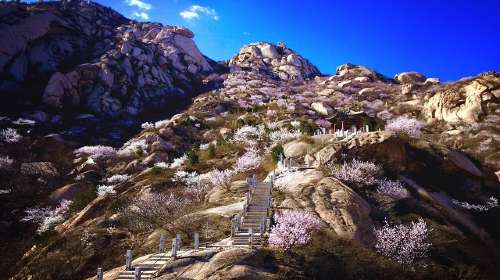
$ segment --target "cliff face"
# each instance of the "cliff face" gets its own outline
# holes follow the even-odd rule
[[[164,111],[160,116],[166,116],[182,107],[201,88],[203,78],[214,71],[215,63],[206,59],[200,52],[192,39],[194,34],[185,28],[151,23],[138,23],[130,21],[114,11],[98,4],[81,1],[72,1],[67,4],[55,3],[34,5],[16,4],[2,4],[2,22],[0,33],[3,39],[0,43],[0,93],[6,100],[3,111],[31,118],[44,125],[54,128],[66,127],[65,135],[80,138],[85,134],[94,134],[120,139],[120,126],[138,126],[138,120],[146,111]],[[97,131],[81,124],[83,118],[93,123],[99,122],[103,129]],[[105,133],[109,125],[116,127],[114,133]]]

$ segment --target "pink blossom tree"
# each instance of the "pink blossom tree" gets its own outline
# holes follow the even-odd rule
[[[61,200],[59,204],[54,208],[48,207],[42,208],[36,207],[27,209],[25,217],[21,219],[21,221],[30,222],[38,224],[37,233],[40,234],[48,230],[55,225],[60,223],[64,221],[68,214],[72,201],[68,200]]]
[[[249,148],[242,156],[237,159],[236,164],[236,168],[234,168],[238,171],[242,171],[251,170],[256,168],[260,166],[261,161],[261,157],[258,153],[257,149],[253,148]]]
[[[234,171],[229,169],[223,170],[214,169],[214,170],[209,173],[208,174],[208,179],[211,184],[215,187],[220,187],[224,189],[229,189],[231,185],[232,177],[234,175]]]
[[[191,201],[175,195],[173,193],[167,194],[161,193],[147,192],[135,198],[129,206],[123,210],[124,217],[132,229],[141,230],[152,230],[158,228],[164,228],[168,230],[172,228],[175,218],[180,216],[186,208],[191,202]]]
[[[401,181],[397,180],[396,181],[390,180],[386,178],[377,181],[378,186],[377,187],[377,191],[378,193],[386,195],[396,199],[401,199],[409,197],[409,193]]]
[[[271,229],[269,237],[269,245],[280,248],[286,251],[290,251],[293,247],[307,244],[310,241],[312,233],[320,229],[321,223],[320,219],[312,214],[302,211],[284,211],[286,212],[276,214],[275,217],[276,224]]]
[[[372,162],[356,160],[358,159],[355,159],[350,162],[347,162],[339,166],[335,166],[331,167],[332,175],[347,184],[366,185],[371,185],[377,182],[376,178],[382,171],[382,167],[379,165]]]
[[[411,222],[407,224],[391,225],[385,219],[383,227],[374,230],[375,236],[377,241],[375,247],[377,252],[394,260],[402,264],[412,265],[417,260],[426,257],[431,246],[431,242],[427,242],[429,232],[431,231],[424,220],[421,218],[416,222]]]
[[[74,151],[75,155],[86,155],[90,157],[94,160],[98,160],[102,159],[103,160],[114,157],[116,155],[116,151],[113,147],[100,145],[95,145],[97,146],[84,146]]]
[[[411,138],[420,138],[422,134],[421,130],[424,126],[424,123],[415,119],[402,116],[400,116],[393,119],[389,120],[385,127],[385,131],[392,131],[401,134],[405,135]]]

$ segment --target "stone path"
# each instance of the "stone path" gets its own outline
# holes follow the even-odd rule
[[[271,196],[272,184],[273,183],[263,182],[250,184],[250,189],[248,193],[242,214],[238,216],[233,220],[232,229],[232,245],[264,245],[264,236],[269,227],[270,210],[272,201],[271,202],[272,194]]]
[[[232,233],[230,238],[221,241],[213,244],[208,244],[206,248],[211,247],[217,247],[220,249],[261,245],[265,244],[265,236],[270,226],[270,222],[272,199],[272,193],[273,179],[269,182],[261,182],[257,183],[255,177],[247,180],[249,187],[244,204],[240,203],[224,207],[232,209],[236,206],[243,207],[242,213],[232,220]],[[136,260],[134,264],[129,265],[132,269],[120,271],[117,276],[112,278],[117,280],[138,279],[152,279],[158,276],[161,269],[169,262],[176,258],[172,258],[173,251],[172,252],[158,253]],[[184,255],[188,255],[194,250],[190,249],[185,251],[175,250],[175,257],[180,259]],[[198,240],[199,235],[196,235],[194,240]],[[99,271],[97,280],[104,279],[99,277]],[[140,277],[137,276],[139,270],[140,272]],[[194,248],[200,248],[196,244]]]

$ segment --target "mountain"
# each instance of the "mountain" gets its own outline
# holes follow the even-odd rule
[[[0,127],[0,279],[94,279],[98,266],[106,272],[104,279],[133,274],[123,270],[126,249],[133,249],[134,266],[152,259],[155,264],[143,265],[145,276],[154,269],[160,279],[370,279],[499,279],[500,229],[498,198],[500,194],[500,74],[493,71],[447,83],[408,70],[389,78],[368,67],[346,63],[338,67],[334,75],[323,75],[311,62],[282,43],[260,42],[244,46],[228,61],[215,62],[201,53],[192,39],[195,34],[183,27],[132,21],[96,3],[76,1],[29,4],[0,3],[0,34],[7,39],[0,42],[0,97],[4,98]],[[177,233],[182,243],[178,259],[149,255],[158,252],[159,239],[177,240]],[[248,228],[253,228],[257,243],[264,239],[264,246],[234,246],[237,242],[248,243]],[[262,235],[250,214],[270,218]],[[195,231],[201,234],[202,248],[191,251]],[[245,216],[240,229],[231,226],[239,214]],[[261,187],[274,182],[270,195]],[[254,174],[257,187],[251,187]]]

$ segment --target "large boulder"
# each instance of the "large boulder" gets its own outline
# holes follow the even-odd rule
[[[384,79],[382,75],[366,67],[348,63],[344,64],[338,66],[336,70],[336,76],[345,79],[357,79],[362,77],[362,81],[366,81],[370,80],[374,81]],[[339,87],[343,87],[340,84]]]
[[[412,84],[423,83],[426,81],[426,77],[423,75],[417,72],[401,72],[403,73],[396,74],[394,78],[397,81],[402,84]]]
[[[328,105],[322,102],[313,102],[311,105],[312,109],[313,109],[318,113],[325,116],[331,115],[334,112],[332,108]]]
[[[285,46],[284,44],[275,45],[270,43],[262,43],[255,43],[244,46],[237,55],[232,58],[229,62],[229,66],[235,69],[249,68],[258,70],[270,76],[284,80],[305,80],[320,75],[319,70],[306,59]]]
[[[285,157],[290,158],[305,156],[312,147],[312,145],[308,143],[301,141],[293,141],[288,143],[287,143],[283,146],[284,150]]]
[[[357,240],[368,244],[373,241],[372,232],[372,221],[369,215],[371,210],[370,206],[366,201],[350,188],[334,178],[324,177],[323,173],[315,169],[310,169],[302,171],[298,171],[282,176],[278,175],[276,182],[276,186],[285,193],[285,198],[278,207],[285,209],[299,209],[311,212],[317,214],[322,221],[341,237],[352,240]]]
[[[423,113],[429,119],[433,119],[442,120],[451,123],[460,123],[458,122],[473,123],[478,122],[488,114],[493,113],[499,108],[500,93],[496,88],[500,83],[500,76],[498,74],[487,77],[479,78],[469,82],[452,86],[444,90],[439,92],[430,98],[424,105]]]

